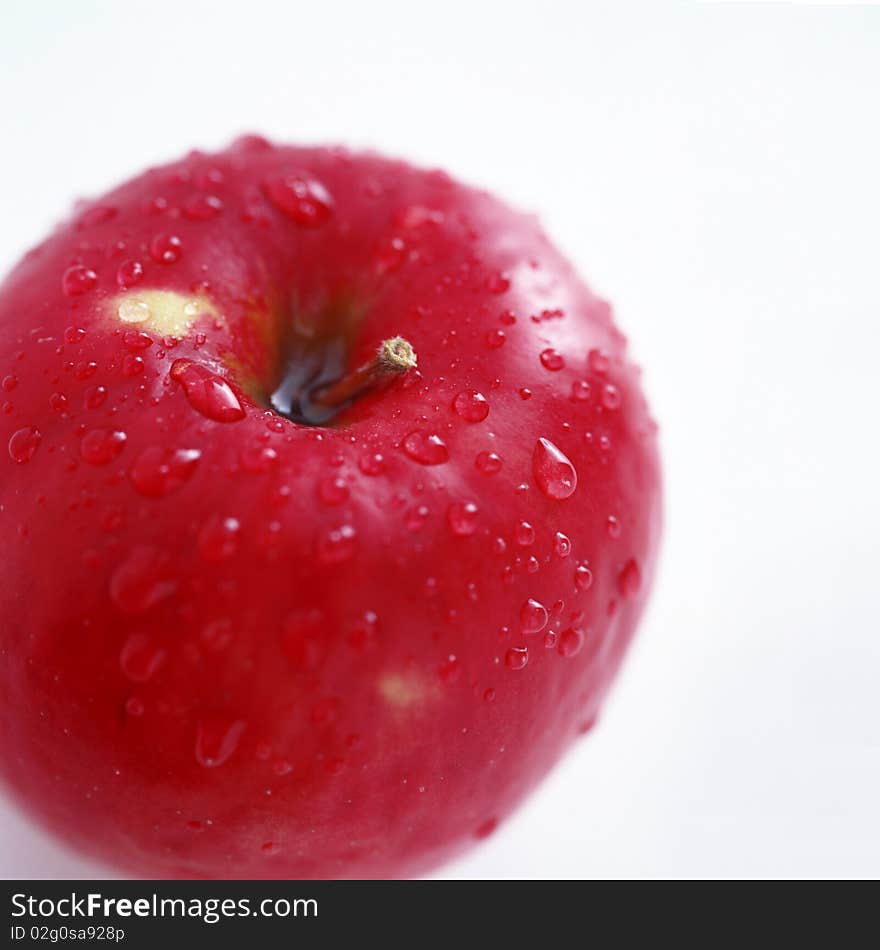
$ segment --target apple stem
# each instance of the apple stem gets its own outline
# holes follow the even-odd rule
[[[410,343],[402,337],[395,337],[383,341],[372,359],[334,382],[320,387],[310,394],[310,402],[328,408],[338,408],[365,392],[385,385],[394,379],[401,377],[417,365],[417,357]]]

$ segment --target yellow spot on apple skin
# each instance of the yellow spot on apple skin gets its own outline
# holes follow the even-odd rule
[[[411,707],[422,702],[426,697],[426,691],[422,683],[414,677],[396,673],[387,673],[380,677],[378,683],[379,692],[390,705],[400,709]]]
[[[187,295],[167,290],[147,289],[123,294],[111,299],[112,314],[121,325],[151,331],[160,336],[184,337],[189,333],[198,317],[217,317],[217,311],[206,297]]]

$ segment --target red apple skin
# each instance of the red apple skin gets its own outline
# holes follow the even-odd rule
[[[135,875],[225,878],[404,877],[422,873],[493,831],[594,719],[633,634],[654,572],[660,525],[660,479],[655,426],[607,304],[586,287],[532,219],[438,172],[343,149],[279,147],[250,135],[219,154],[193,153],[88,203],[18,264],[0,288],[0,367],[4,453],[0,465],[0,745],[0,769],[10,790],[39,820],[81,850]],[[356,400],[325,426],[301,425],[275,414],[267,403],[299,341],[312,335],[316,353],[344,337],[348,369],[366,363],[383,339],[402,334],[418,354],[418,370]],[[187,326],[165,339],[155,290],[170,291],[172,317],[187,300]]]

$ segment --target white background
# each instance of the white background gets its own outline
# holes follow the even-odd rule
[[[453,877],[734,876],[875,876],[880,874],[880,507],[878,503],[878,367],[880,356],[880,8],[755,3],[597,7],[580,3],[377,2],[101,3],[6,3],[0,23],[0,268],[5,269],[82,194],[97,193],[148,164],[176,157],[192,146],[220,147],[241,130],[259,130],[280,140],[368,145],[451,171],[540,213],[550,232],[598,289],[612,299],[641,363],[661,428],[667,485],[667,525],[661,572],[647,620],[598,730],[579,745],[520,813],[481,847],[440,873]],[[0,804],[0,873],[8,877],[78,877],[106,873],[67,853]]]

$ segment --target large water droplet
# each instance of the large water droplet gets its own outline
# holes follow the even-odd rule
[[[583,633],[579,630],[572,628],[568,628],[560,634],[557,648],[560,655],[567,657],[573,657],[580,651],[583,645],[584,639]]]
[[[467,390],[458,393],[453,401],[453,408],[457,415],[468,422],[475,423],[485,420],[489,413],[489,403],[482,394],[474,390]]]
[[[213,421],[228,423],[237,421],[245,417],[245,412],[237,396],[225,380],[202,365],[186,359],[177,359],[172,365],[170,372],[171,377],[183,386],[187,399],[194,409]]]
[[[554,539],[554,547],[558,556],[564,558],[569,556],[572,547],[571,542],[567,535],[561,532],[557,532]]]
[[[184,203],[183,212],[184,217],[192,221],[204,221],[215,217],[223,211],[223,202],[218,196],[207,194],[197,194]]]
[[[199,720],[197,725],[195,747],[195,756],[198,763],[207,768],[214,768],[223,765],[236,751],[246,726],[243,720],[224,717]]]
[[[384,472],[385,468],[385,461],[384,456],[380,453],[371,453],[361,458],[358,463],[359,468],[363,474],[372,477],[378,476]]]
[[[510,287],[510,279],[504,274],[496,270],[489,275],[486,282],[486,286],[490,293],[498,295],[505,293]]]
[[[62,277],[62,289],[64,294],[71,297],[83,295],[95,287],[98,279],[96,272],[82,265],[75,265],[66,269]]]
[[[294,172],[283,175],[273,176],[263,182],[263,192],[275,207],[300,226],[315,227],[324,223],[330,218],[333,208],[333,200],[326,188],[314,178],[303,173]]]
[[[548,622],[549,616],[547,609],[543,604],[535,599],[531,598],[522,606],[520,613],[520,625],[524,634],[536,634],[545,628]]]
[[[584,565],[580,565],[576,568],[575,575],[575,585],[578,590],[583,592],[589,590],[593,582],[593,577],[592,572],[588,566]]]
[[[564,368],[565,364],[564,357],[556,350],[552,348],[547,348],[540,353],[540,362],[545,369],[552,371],[558,371]]]
[[[87,409],[97,409],[105,402],[108,394],[107,388],[102,385],[97,385],[89,388],[84,395],[84,404]]]
[[[617,387],[612,384],[607,384],[602,388],[601,398],[601,402],[604,408],[612,411],[618,409],[621,403],[621,396]]]
[[[8,444],[8,452],[11,459],[18,464],[25,464],[31,460],[39,447],[42,440],[41,434],[35,426],[19,428],[10,438]]]
[[[478,470],[484,474],[489,475],[495,474],[502,469],[503,461],[500,456],[493,452],[484,451],[479,453],[475,460],[475,464]]]
[[[170,596],[176,590],[177,582],[167,571],[160,550],[150,545],[139,545],[132,549],[124,561],[118,565],[110,580],[110,595],[115,604],[124,612],[133,613],[144,611]]]
[[[413,460],[424,465],[438,465],[447,462],[449,458],[449,451],[447,445],[438,435],[419,430],[408,433],[403,442],[403,450]]]
[[[129,324],[138,324],[148,321],[153,316],[149,306],[145,301],[135,297],[127,297],[117,306],[117,316],[121,322]]]
[[[487,346],[491,349],[496,349],[502,346],[506,341],[506,333],[502,330],[497,328],[487,331],[485,338]]]
[[[122,431],[99,428],[88,431],[83,437],[80,444],[80,454],[82,459],[90,465],[99,466],[109,464],[121,453],[127,440],[126,434]]]
[[[179,236],[167,233],[160,233],[155,236],[150,243],[149,250],[150,256],[155,262],[167,265],[175,263],[181,258],[183,251],[182,241]]]
[[[126,677],[134,682],[142,683],[148,681],[160,668],[166,659],[167,651],[155,643],[148,635],[141,633],[133,633],[126,639],[120,654],[120,666]]]
[[[631,558],[623,566],[618,575],[617,581],[620,594],[625,597],[633,597],[639,592],[641,585],[641,572],[638,564],[636,560]]]
[[[528,663],[529,658],[528,647],[524,646],[514,646],[507,650],[505,657],[505,665],[510,669],[515,671],[523,669]]]
[[[467,503],[452,503],[447,510],[447,521],[453,534],[460,536],[470,536],[477,530],[479,510],[476,504],[469,502]]]
[[[524,547],[532,545],[535,542],[536,534],[534,527],[528,522],[522,521],[517,524],[515,531],[515,537],[517,544]]]
[[[533,455],[533,471],[536,483],[544,495],[554,500],[565,500],[573,494],[577,485],[577,473],[572,463],[560,449],[547,439],[541,438],[536,444]]]
[[[605,375],[608,370],[610,362],[608,355],[601,349],[594,348],[589,351],[587,357],[587,364],[589,369],[594,373],[598,375]]]
[[[50,396],[48,402],[51,409],[59,414],[63,413],[67,410],[68,402],[67,398],[63,393],[57,392],[53,392]]]
[[[581,402],[589,400],[591,392],[590,384],[585,380],[577,380],[572,383],[571,392],[571,399],[577,402]]]
[[[121,262],[117,270],[116,277],[117,285],[122,289],[128,289],[139,283],[144,278],[144,268],[140,261],[134,260],[126,260]]]
[[[138,455],[131,469],[129,476],[136,490],[146,497],[159,498],[178,490],[192,477],[202,453],[196,449],[183,449],[160,446],[149,446]]]

